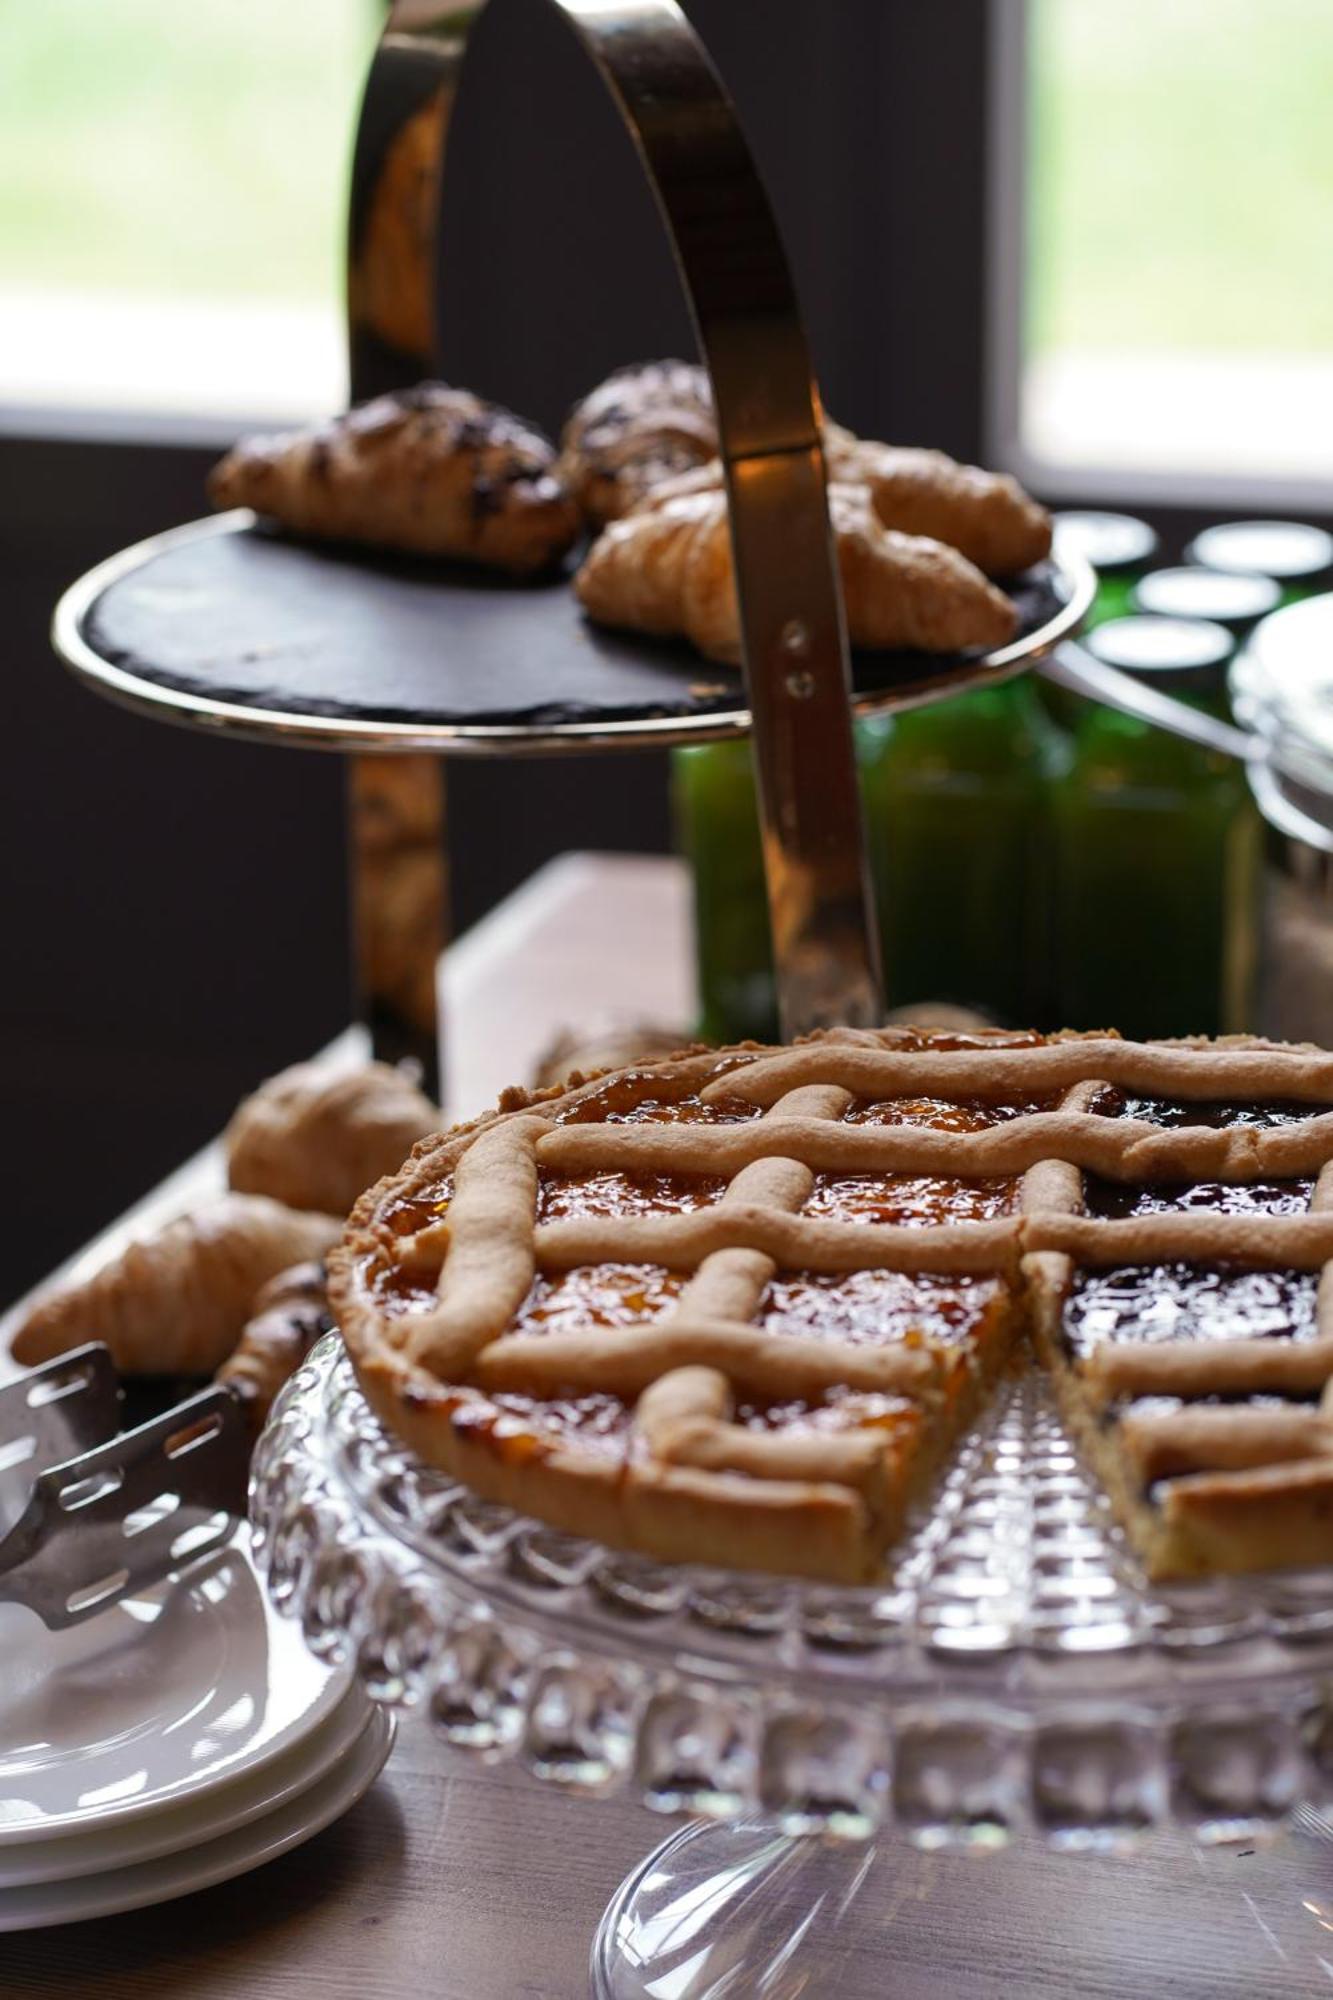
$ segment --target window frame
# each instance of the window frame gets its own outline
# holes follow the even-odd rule
[[[1022,436],[1022,373],[1024,353],[1024,307],[1029,248],[1027,214],[1031,0],[988,0],[989,151],[986,244],[986,305],[982,358],[984,374],[984,443],[988,462],[1001,465],[1053,503],[1125,507],[1150,519],[1179,510],[1216,518],[1256,515],[1295,516],[1327,525],[1333,514],[1333,478],[1271,477],[1087,465],[1063,466],[1028,450]]]

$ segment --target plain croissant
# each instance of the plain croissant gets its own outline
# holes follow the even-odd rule
[[[554,448],[542,434],[507,411],[441,383],[422,383],[415,388],[380,397],[319,426],[295,432],[244,439],[213,469],[208,490],[215,507],[246,506],[314,538],[350,540],[414,553],[455,558],[524,573],[546,569],[569,550],[581,530],[580,511],[556,473]]]
[[[297,1212],[260,1196],[229,1194],[171,1222],[150,1238],[134,1242],[87,1280],[48,1295],[33,1307],[12,1340],[12,1354],[22,1365],[36,1365],[88,1341],[105,1342],[119,1370],[129,1374],[210,1375],[235,1348],[257,1292],[266,1281],[290,1265],[322,1257],[341,1233],[342,1222],[330,1215]]]
[[[1051,516],[1010,476],[959,463],[937,450],[902,447],[861,439],[831,423],[826,426],[825,446],[830,478],[836,481],[865,484],[876,512],[884,526],[946,542],[989,576],[1010,576],[1048,556],[1052,538]]]
[[[440,1112],[400,1071],[378,1062],[347,1072],[332,1072],[312,1064],[295,1065],[267,1081],[237,1109],[224,1135],[229,1185],[236,1191],[266,1195],[296,1208],[346,1214],[367,1186],[400,1166],[417,1141],[441,1128]]]
[[[258,1435],[276,1396],[319,1339],[332,1328],[327,1301],[325,1266],[310,1262],[281,1272],[260,1290],[236,1347],[218,1369],[215,1380],[228,1387],[243,1405],[253,1432]]]
[[[740,657],[739,621],[726,497],[722,488],[708,485],[649,501],[603,530],[576,576],[576,590],[587,613],[598,623],[661,635],[687,635],[709,659],[732,662]],[[939,542],[886,529],[878,519],[865,487],[835,484],[829,487],[829,506],[852,646],[949,652],[1004,644],[1016,631],[1017,613],[1010,600],[954,549]]]

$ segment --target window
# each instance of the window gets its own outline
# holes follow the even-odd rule
[[[218,419],[305,415],[332,408],[344,395],[341,274],[346,171],[361,82],[383,14],[375,0],[118,0],[44,0],[8,10],[5,63],[0,66],[0,402],[11,427],[40,427],[57,412],[166,413]]]
[[[1327,82],[1333,71],[1333,7],[1315,0],[995,0],[998,146],[993,383],[996,449],[1048,490],[1102,483],[1148,492],[1175,484],[1198,495],[1262,483],[1327,505],[1333,446],[1333,132]]]

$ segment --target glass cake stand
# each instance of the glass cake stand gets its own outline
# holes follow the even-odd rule
[[[354,1659],[367,1693],[390,1708],[421,1709],[447,1744],[485,1760],[515,1759],[538,1781],[583,1796],[631,1795],[656,1812],[693,1819],[626,1878],[605,1914],[592,1950],[592,1990],[604,2000],[827,1992],[847,1915],[882,1853],[993,1852],[1022,1837],[1071,1854],[1132,1854],[1173,1830],[1200,1844],[1255,1843],[1301,1817],[1317,1829],[1333,1799],[1333,1593],[1328,1570],[1153,1588],[1145,1584],[1036,1377],[1013,1381],[966,1444],[882,1587],[847,1588],[655,1563],[563,1535],[484,1501],[417,1461],[370,1414],[337,1336],[327,1338],[285,1389],[254,1458],[251,1498],[257,1560],[276,1606],[298,1619],[319,1656]]]

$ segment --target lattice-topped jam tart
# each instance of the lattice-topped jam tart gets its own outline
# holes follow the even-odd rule
[[[1247,1040],[1134,1044],[1113,1037],[843,1031],[778,1049],[703,1050],[532,1098],[514,1093],[494,1116],[418,1147],[404,1168],[364,1195],[330,1264],[332,1301],[368,1399],[417,1452],[491,1497],[571,1531],[661,1557],[846,1580],[870,1579],[1003,1367],[1047,1367],[1066,1416],[1154,1577],[1333,1561],[1333,1055]]]

